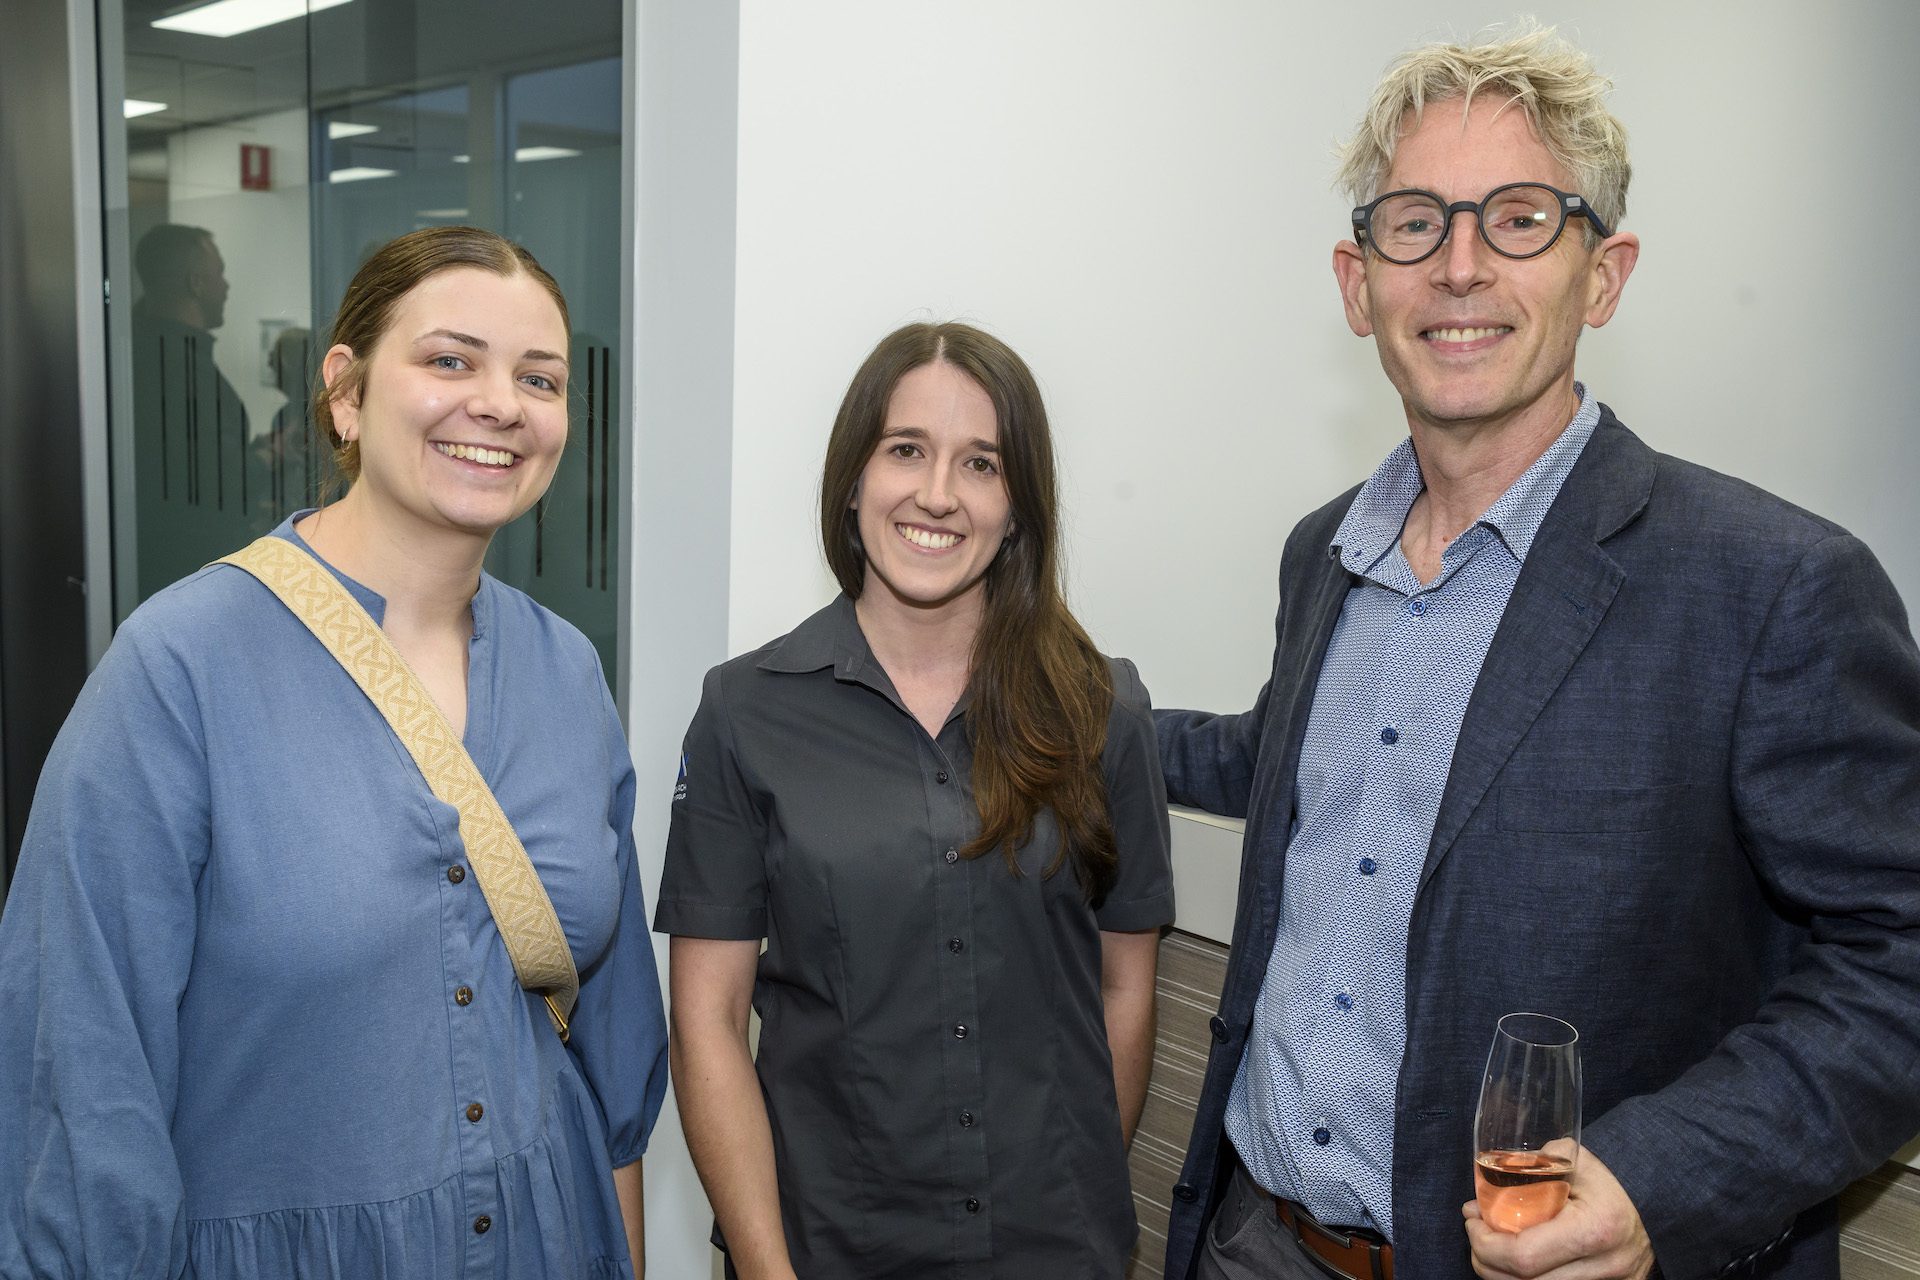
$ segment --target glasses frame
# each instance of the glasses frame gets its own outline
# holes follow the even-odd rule
[[[1417,188],[1399,189],[1382,194],[1367,204],[1353,209],[1351,216],[1356,240],[1385,261],[1397,265],[1415,265],[1433,256],[1448,242],[1456,216],[1463,212],[1474,212],[1480,239],[1495,253],[1510,260],[1527,260],[1548,252],[1557,244],[1571,217],[1582,216],[1604,240],[1613,234],[1581,195],[1562,191],[1548,184],[1535,181],[1520,181],[1497,186],[1480,200],[1449,202],[1435,192]],[[1522,187],[1547,191],[1558,199],[1559,222],[1552,236],[1539,248],[1527,253],[1513,253],[1498,247],[1487,234],[1485,216],[1489,204],[1502,193]],[[1386,200],[1409,195],[1425,197],[1445,212],[1441,235],[1427,251],[1414,258],[1406,259],[1393,257],[1380,248],[1371,233],[1370,224],[1373,213]]]

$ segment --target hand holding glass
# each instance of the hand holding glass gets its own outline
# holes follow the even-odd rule
[[[1475,1121],[1475,1184],[1481,1219],[1494,1230],[1515,1233],[1555,1217],[1566,1203],[1579,1148],[1581,1107],[1581,1068],[1577,1030],[1565,1021],[1539,1014],[1515,1013],[1499,1019],[1490,1051]]]

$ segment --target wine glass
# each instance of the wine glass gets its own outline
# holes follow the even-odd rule
[[[1495,1230],[1513,1233],[1553,1218],[1566,1204],[1580,1141],[1582,1076],[1577,1029],[1561,1019],[1534,1013],[1510,1013],[1497,1021],[1474,1123],[1476,1193],[1482,1220]]]

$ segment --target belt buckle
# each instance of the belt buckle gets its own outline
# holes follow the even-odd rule
[[[1336,1229],[1322,1223],[1301,1205],[1295,1202],[1285,1201],[1295,1238],[1309,1258],[1321,1269],[1350,1280],[1390,1280],[1391,1275],[1389,1246],[1383,1246],[1380,1242]],[[1365,1248],[1368,1275],[1357,1274],[1358,1270],[1336,1265],[1334,1261],[1308,1245],[1306,1237],[1308,1230],[1333,1248],[1349,1252],[1349,1257],[1342,1262],[1353,1261],[1351,1254]]]
[[[1357,1243],[1372,1243],[1370,1242],[1357,1242],[1354,1236],[1340,1231],[1321,1223],[1301,1206],[1296,1204],[1293,1209],[1296,1220],[1303,1228],[1311,1230],[1325,1239],[1342,1248],[1352,1248]]]

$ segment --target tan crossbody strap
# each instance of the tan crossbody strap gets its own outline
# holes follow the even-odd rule
[[[578,991],[578,975],[566,938],[539,875],[496,799],[449,722],[381,628],[342,584],[316,558],[285,538],[265,536],[220,561],[246,570],[270,589],[328,650],[377,708],[411,756],[435,796],[458,809],[460,832],[467,858],[502,937],[521,985],[544,996],[552,1022],[564,1042]]]

